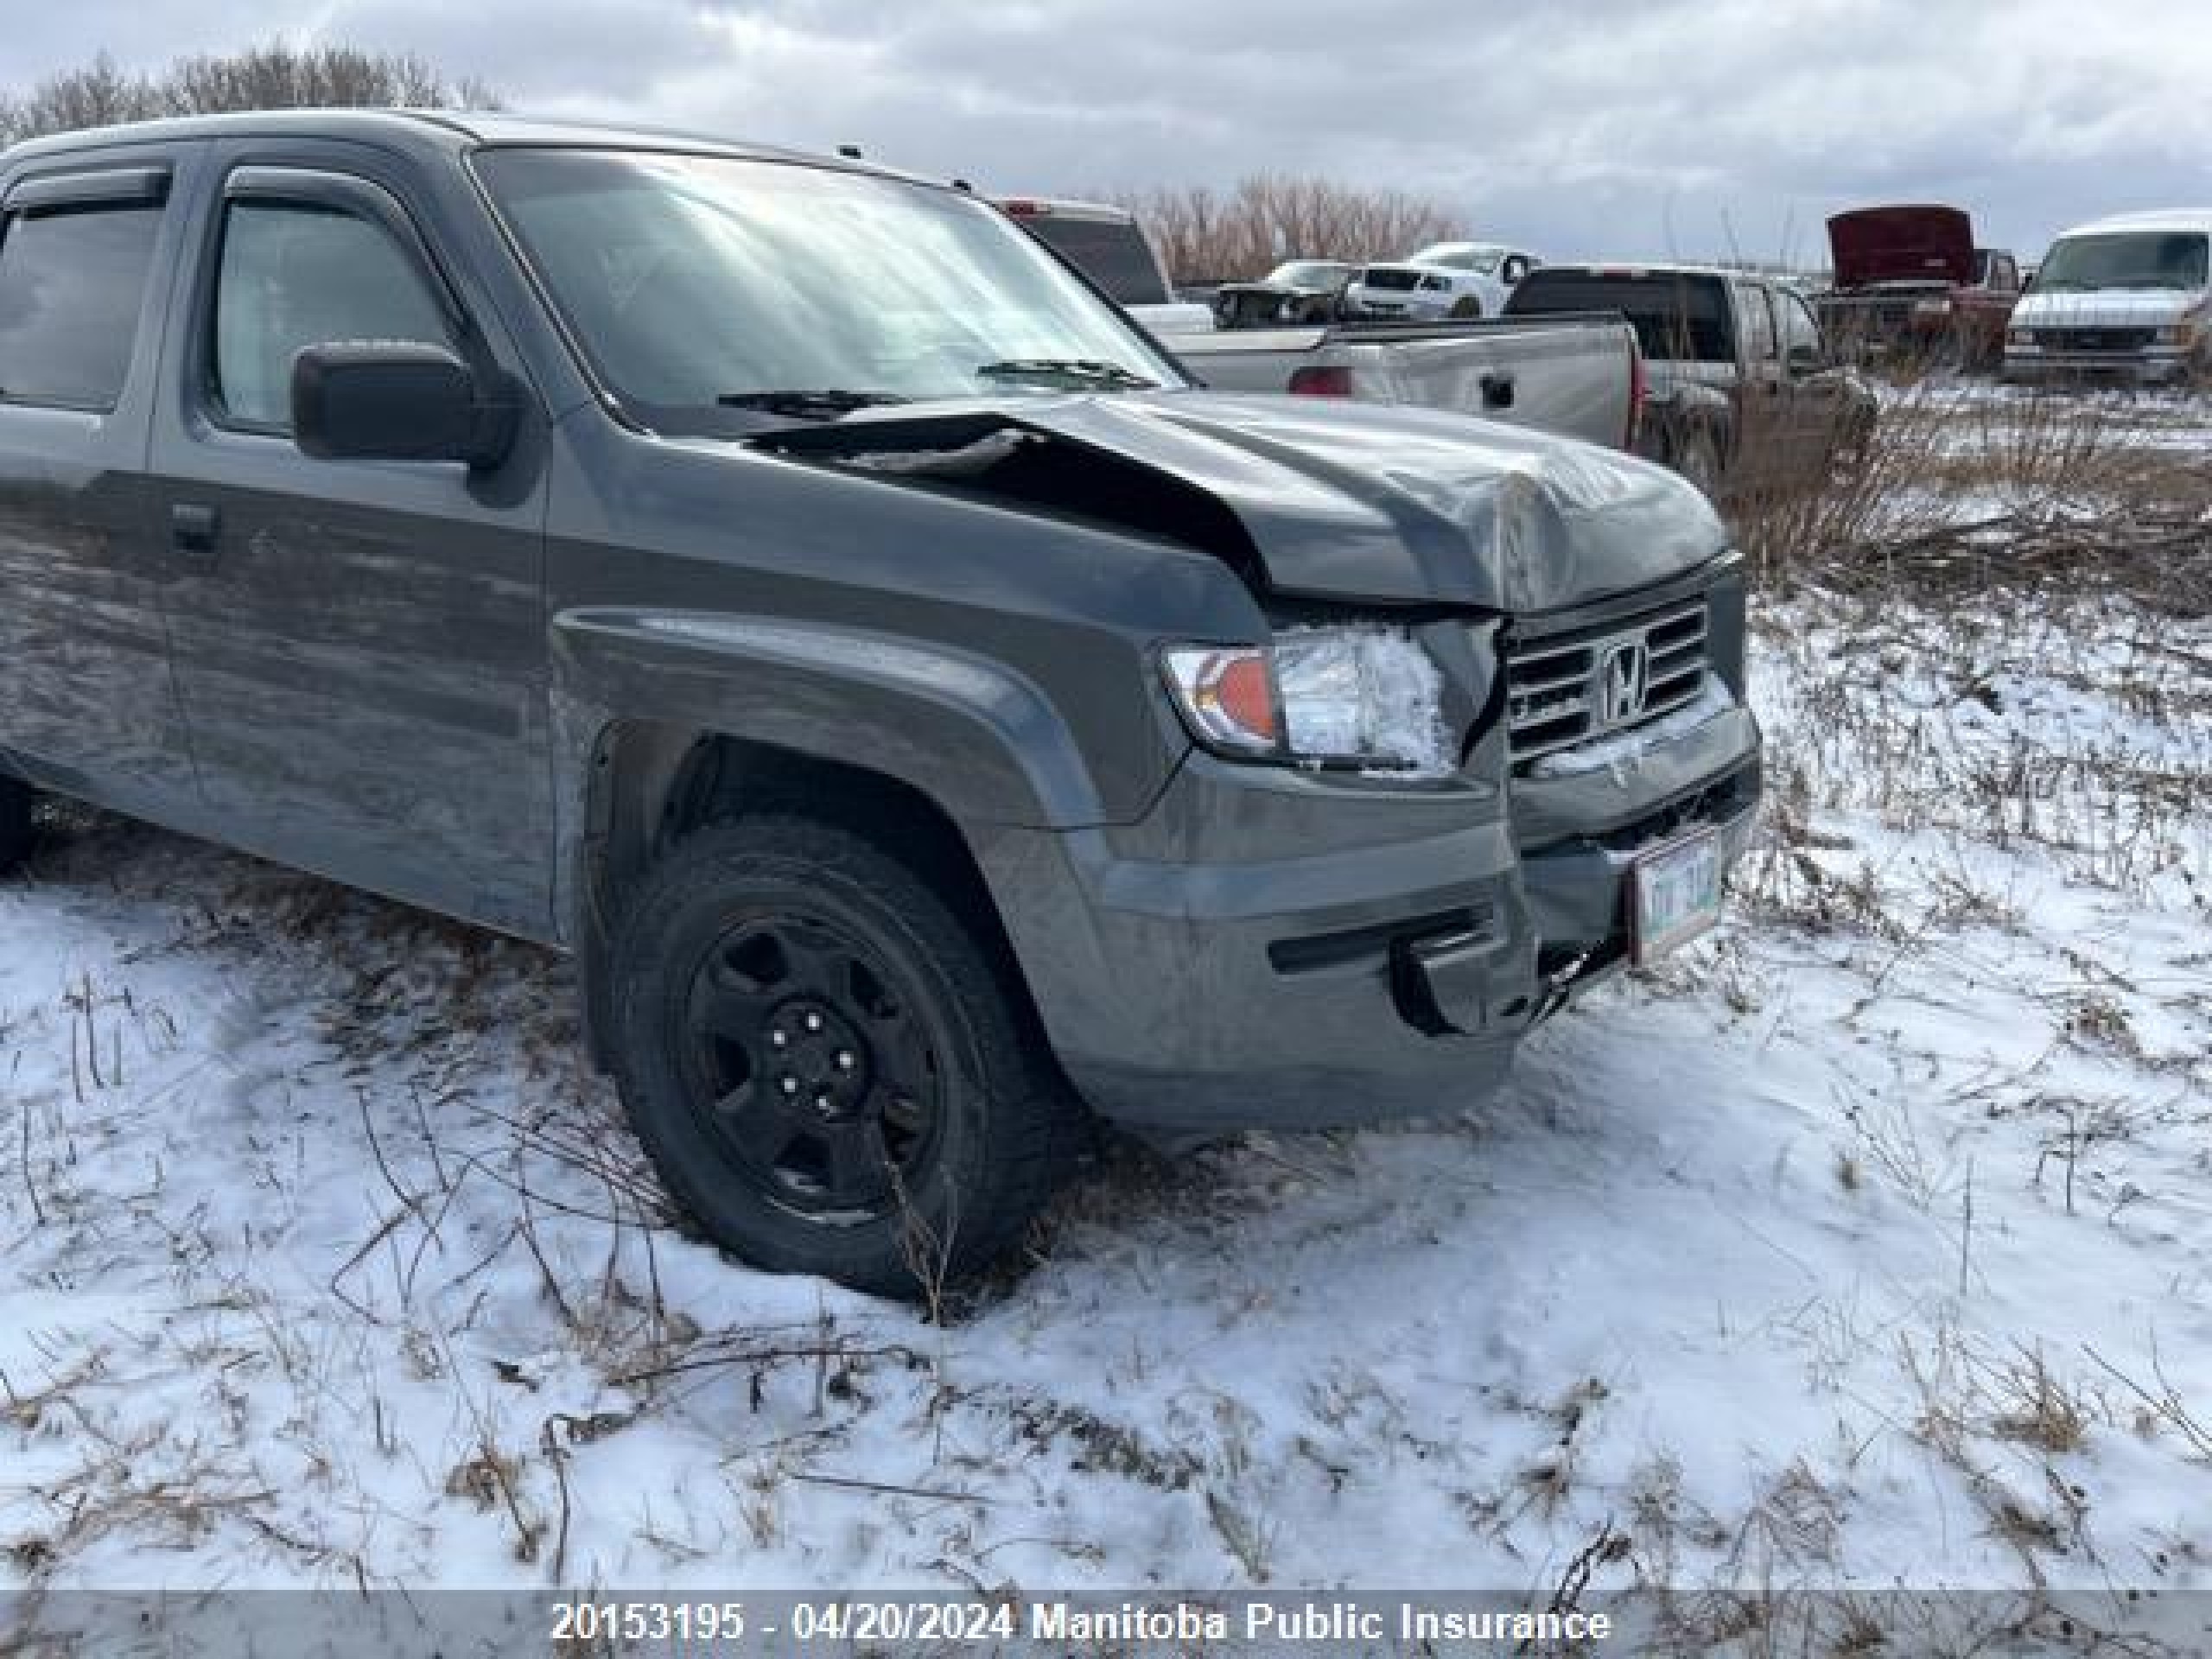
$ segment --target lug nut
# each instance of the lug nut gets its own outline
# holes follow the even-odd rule
[[[823,1028],[823,1021],[820,1014],[810,1012],[804,1016],[804,1027],[810,1032],[818,1032]]]
[[[772,1029],[770,1035],[771,1046],[779,1050],[787,1046],[789,1040],[787,1033],[779,1027]]]
[[[815,1104],[817,1109],[824,1111],[829,1110],[832,1103],[830,1095],[825,1090],[817,1092],[815,1097]]]
[[[798,1090],[799,1086],[797,1077],[786,1075],[780,1081],[780,1090],[786,1096],[795,1095]]]
[[[855,1057],[850,1051],[839,1051],[836,1057],[836,1065],[841,1071],[849,1071],[854,1068],[855,1062]]]

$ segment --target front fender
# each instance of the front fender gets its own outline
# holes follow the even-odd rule
[[[861,765],[918,787],[958,818],[1039,828],[1084,828],[1107,821],[1100,794],[1072,735],[1039,689],[1001,662],[950,647],[849,627],[726,613],[632,608],[568,611],[554,620],[553,656],[556,701],[604,709],[607,716],[691,721],[709,731]]]
[[[719,612],[626,607],[573,608],[554,618],[551,645],[555,735],[560,752],[561,916],[575,916],[576,850],[589,832],[589,798],[607,732],[623,721],[646,721],[771,746],[879,772],[920,791],[967,830],[990,825],[1065,830],[1104,824],[1110,816],[1077,739],[1039,686],[1004,663],[954,648],[853,627]],[[1163,780],[1188,744],[1163,723]]]

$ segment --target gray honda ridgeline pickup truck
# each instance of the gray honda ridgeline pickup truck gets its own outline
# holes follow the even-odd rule
[[[1758,793],[1759,734],[1744,702],[1744,578],[1719,520],[1684,481],[1599,448],[1450,415],[1276,396],[1210,394],[1078,275],[982,200],[861,164],[700,140],[429,113],[310,111],[164,122],[34,141],[0,160],[0,857],[24,852],[35,787],[73,796],[575,953],[589,1042],[667,1181],[711,1237],[748,1262],[895,1293],[976,1271],[1014,1241],[1096,1114],[1146,1131],[1341,1124],[1454,1109],[1497,1084],[1521,1037],[1603,972],[1663,950],[1710,921]]]

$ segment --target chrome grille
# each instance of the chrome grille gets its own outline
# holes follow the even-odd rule
[[[2031,332],[2036,341],[2046,349],[2075,352],[2139,352],[2153,345],[2157,330],[2149,327],[2037,327]]]
[[[1708,666],[1708,604],[1701,594],[1652,611],[1523,639],[1509,639],[1506,654],[1509,732],[1513,760],[1517,765],[1613,732],[1632,729],[1693,702],[1699,696]],[[1641,695],[1630,712],[1619,709],[1620,698],[1608,696],[1607,674],[1618,654],[1642,652]]]

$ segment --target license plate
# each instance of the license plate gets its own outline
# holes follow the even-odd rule
[[[1708,829],[1641,855],[1633,867],[1633,953],[1636,963],[1644,963],[1675,949],[1713,926],[1719,917],[1721,903],[1721,845],[1718,832]]]

